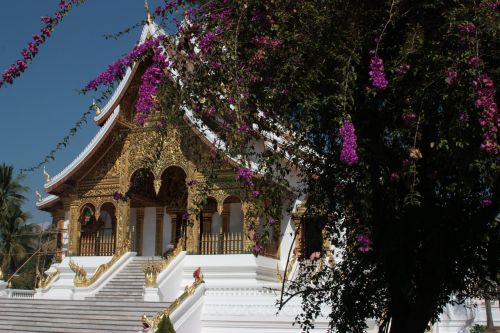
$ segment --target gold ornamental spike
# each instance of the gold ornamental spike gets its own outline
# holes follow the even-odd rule
[[[160,179],[156,180],[154,180],[154,187],[156,194],[157,195],[158,195],[162,184],[162,180]]]
[[[49,174],[46,170],[44,166],[43,173],[45,178],[45,182],[47,183],[50,182],[51,178]]]
[[[41,202],[42,200],[42,196],[37,189],[35,192],[37,202]]]
[[[153,24],[153,20],[151,15],[149,5],[147,0],[145,0],[144,7],[146,11],[147,17],[147,21],[148,25],[152,25]]]
[[[95,99],[93,99],[92,107],[95,111],[96,112],[96,116],[97,116],[101,113],[101,109],[96,103]]]

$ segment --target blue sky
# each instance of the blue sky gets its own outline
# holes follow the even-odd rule
[[[110,63],[129,51],[138,39],[140,34],[139,28],[117,40],[105,40],[102,35],[118,32],[145,18],[144,0],[88,0],[84,4],[74,9],[56,28],[51,38],[40,48],[40,52],[26,72],[11,85],[0,87],[0,161],[14,166],[17,170],[38,164],[56,145],[87,109],[92,100],[93,95],[79,95],[77,90],[100,73]],[[31,36],[39,31],[42,26],[40,17],[44,15],[52,16],[58,6],[58,0],[27,0],[23,1],[0,1],[0,72],[4,71],[8,66],[20,57],[20,52],[31,40]],[[47,170],[51,175],[55,175],[74,159],[98,131],[98,127],[91,121],[72,138],[68,147],[57,153],[56,160],[46,165]],[[30,192],[26,194],[29,200],[23,208],[33,214],[32,222],[51,221],[50,215],[37,210],[35,206],[35,188],[43,194],[44,177],[41,170],[28,174],[24,184],[30,187]],[[157,0],[148,0],[152,9],[163,1]]]

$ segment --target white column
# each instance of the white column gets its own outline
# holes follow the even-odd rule
[[[163,242],[162,247],[163,251],[166,251],[167,247],[171,244],[172,240],[172,233],[171,235],[172,229],[172,220],[171,216],[167,213],[165,213],[163,219]]]
[[[144,210],[143,236],[143,243],[142,256],[155,256],[155,244],[156,222],[156,207],[146,207]]]

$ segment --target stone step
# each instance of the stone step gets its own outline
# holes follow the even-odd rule
[[[24,307],[26,308],[2,309],[0,314],[0,318],[7,316],[9,319],[25,316],[31,317],[54,318],[74,318],[77,313],[78,318],[89,318],[112,317],[116,317],[116,315],[121,315],[131,319],[137,313],[149,315],[155,314],[166,308],[143,309],[145,311],[140,311],[141,309],[131,309],[127,311],[123,309],[106,310],[99,309],[95,310],[87,309],[54,309],[54,311],[39,309],[35,312],[29,311],[29,307]],[[4,322],[1,318],[0,322]]]
[[[17,304],[22,306],[23,305],[31,307],[49,307],[61,305],[94,306],[104,307],[108,306],[113,307],[119,306],[120,307],[131,307],[135,308],[140,307],[149,308],[164,307],[169,305],[171,303],[165,302],[139,302],[135,304],[125,304],[119,301],[101,301],[75,300],[60,300],[28,299],[0,298],[0,305],[5,306],[9,306]]]
[[[131,288],[131,285],[118,285],[112,284],[114,285],[108,285],[104,287],[100,290],[100,292],[107,291],[114,291],[125,290],[129,290],[133,289],[134,290],[138,290],[142,291],[143,287],[142,289],[143,284],[134,285],[135,288]]]
[[[63,332],[67,333],[72,332],[82,332],[82,328],[84,332],[137,332],[141,330],[142,326],[139,319],[137,325],[122,325],[118,326],[112,325],[89,323],[64,323],[54,324],[35,321],[31,321],[28,326],[26,322],[14,322],[0,323],[0,331],[5,332],[11,332],[21,329],[27,331],[37,329],[30,332]]]
[[[154,313],[169,306],[151,308],[131,307],[127,308],[123,307],[109,307],[105,309],[96,307],[96,308],[83,307],[67,306],[58,306],[51,308],[53,313],[61,313],[84,314],[92,314],[96,315],[103,314],[112,314],[117,312],[122,313],[126,313],[130,314],[138,312],[143,313]],[[33,312],[42,313],[48,309],[41,308],[37,308],[26,306],[24,307],[11,307],[9,311],[16,312],[20,312],[29,313]],[[2,307],[2,314],[7,309]]]
[[[105,292],[101,292],[95,295],[95,297],[103,298],[104,297],[119,297],[120,301],[123,298],[137,297],[141,297],[143,292],[139,291],[133,291],[128,292],[124,291],[107,291]]]
[[[140,321],[142,314],[137,317],[129,316],[124,316],[120,313],[105,315],[80,315],[76,318],[73,316],[64,316],[61,314],[57,314],[50,316],[50,314],[46,313],[42,316],[35,314],[29,314],[29,315],[20,312],[16,313],[4,313],[0,314],[0,322],[3,324],[14,324],[20,321],[28,321],[47,322],[56,324],[59,323],[78,323],[91,322],[99,324],[104,322],[108,325],[131,325],[136,326]]]

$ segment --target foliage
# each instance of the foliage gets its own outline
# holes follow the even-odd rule
[[[37,249],[38,249],[42,241],[45,242],[45,237],[40,237],[41,229],[39,225],[26,223],[30,214],[21,210],[21,204],[26,200],[22,193],[28,189],[19,183],[24,178],[20,176],[14,176],[13,171],[13,167],[2,164],[0,167],[0,261],[0,269],[7,275],[12,274],[23,264],[25,259]],[[33,289],[35,281],[37,261],[33,260],[21,270],[20,275],[15,277],[12,281],[14,287]],[[47,258],[43,258],[44,264]]]
[[[485,331],[485,327],[482,325],[477,324],[475,325],[471,328],[469,332],[472,333],[484,333]]]
[[[24,178],[21,176],[14,176],[14,168],[3,163],[0,167],[0,211],[6,210],[8,202],[19,204],[26,199],[21,193],[24,192],[28,189],[19,183]]]
[[[234,174],[246,196],[245,200],[254,207],[248,228],[254,242],[253,252],[259,254],[283,212],[283,202],[293,202],[291,192],[305,204],[306,212],[302,227],[319,221],[340,260],[334,265],[315,265],[317,259],[332,253],[314,251],[309,260],[301,260],[302,270],[296,280],[288,282],[285,296],[302,295],[303,313],[296,318],[306,332],[314,327],[314,318],[327,310],[332,330],[362,332],[367,318],[378,318],[383,330],[390,325],[391,332],[422,333],[430,320],[436,320],[447,302],[461,302],[468,297],[486,296],[495,290],[499,280],[499,223],[494,218],[500,207],[500,169],[498,138],[500,119],[496,102],[496,87],[499,81],[498,4],[496,0],[469,1],[443,0],[408,1],[236,0],[167,1],[154,12],[165,22],[185,17],[177,26],[178,32],[161,40],[161,44],[149,41],[133,49],[134,60],[146,64],[137,100],[138,124],[149,125],[154,119],[159,134],[185,120],[186,109],[218,136],[211,159],[219,161],[230,157],[239,165]],[[130,56],[114,63],[83,91],[95,90],[100,85],[111,87],[122,77]],[[206,198],[208,183],[197,185],[201,205]],[[213,179],[216,168],[206,168],[207,179]]]
[[[2,260],[1,265],[2,272],[8,272],[13,273],[16,268],[20,266],[25,258],[37,248],[38,242],[38,238],[32,235],[38,232],[39,226],[34,224],[27,224],[26,222],[29,217],[29,213],[23,212],[18,205],[10,203],[5,211],[3,215],[3,222],[0,226],[0,252]]]
[[[170,316],[163,316],[162,320],[160,322],[156,331],[156,333],[175,333],[175,330],[173,326],[169,317]]]
[[[58,25],[74,6],[82,4],[85,0],[60,0],[58,9],[54,14],[55,17],[43,16],[40,18],[44,25],[40,30],[40,34],[34,34],[32,37],[32,42],[28,43],[27,48],[21,51],[22,58],[18,60],[4,71],[0,80],[0,88],[5,85],[10,84],[28,68],[28,64],[31,63],[38,53],[39,51],[39,47],[44,44],[51,35],[56,25]]]
[[[458,302],[493,291],[498,281],[499,224],[494,218],[499,209],[500,170],[497,135],[500,119],[495,101],[498,57],[498,19],[497,2],[427,1],[254,1],[196,1],[186,12],[190,20],[179,25],[179,33],[164,43],[176,75],[168,75],[161,84],[166,88],[157,92],[158,108],[166,119],[179,119],[187,108],[206,123],[227,144],[224,153],[236,157],[242,168],[235,174],[254,206],[254,222],[263,217],[263,230],[255,236],[254,252],[259,253],[271,227],[269,222],[280,216],[284,188],[298,168],[302,183],[294,192],[307,194],[306,215],[320,216],[336,254],[343,258],[337,264],[312,273],[304,261],[302,274],[288,286],[287,296],[302,294],[304,312],[296,318],[307,331],[314,326],[314,319],[327,307],[333,330],[362,332],[367,318],[378,318],[383,326],[391,321],[391,332],[423,332],[430,320],[436,320],[446,302]],[[264,139],[269,147],[262,153],[253,149]],[[166,11],[175,11],[176,5],[169,1]],[[173,79],[178,90],[167,88]],[[249,168],[256,159],[260,167]]]

